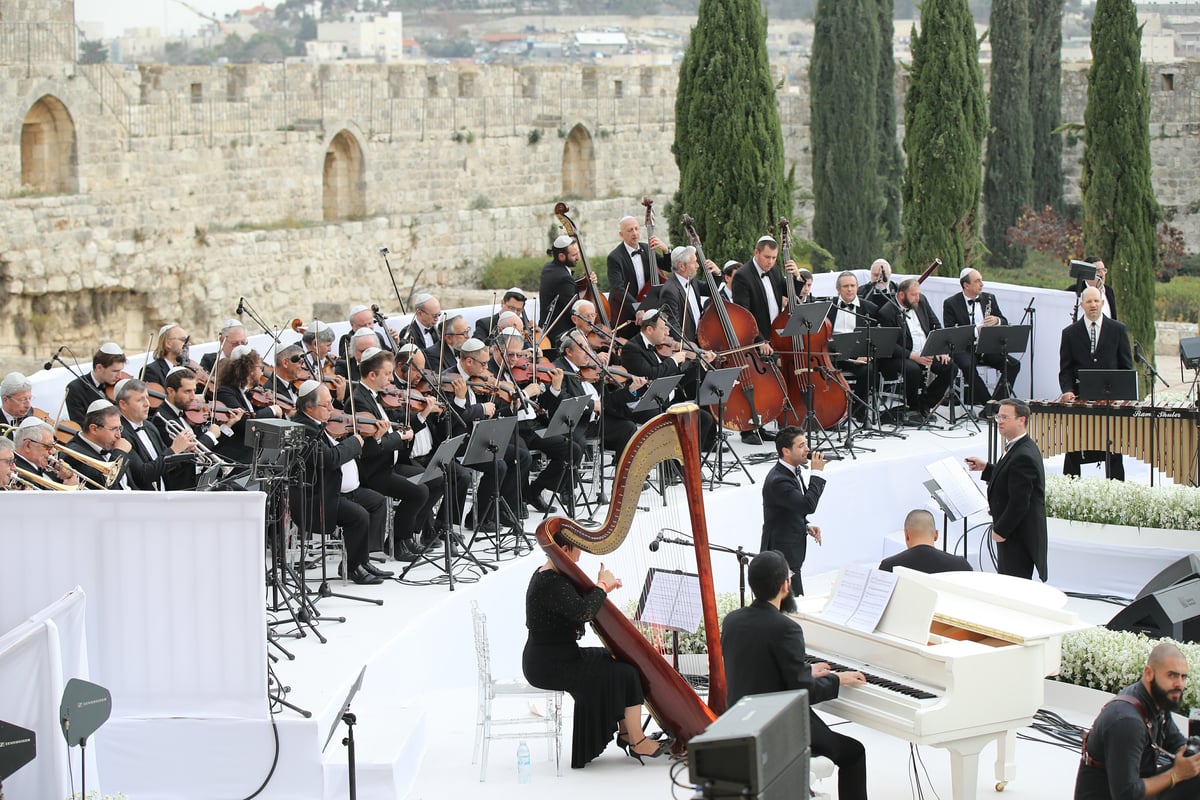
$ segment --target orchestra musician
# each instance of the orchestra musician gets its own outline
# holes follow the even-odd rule
[[[756,242],[753,257],[737,271],[732,280],[733,301],[751,312],[755,319],[757,330],[755,342],[760,343],[760,353],[765,356],[773,353],[769,343],[772,322],[787,305],[786,290],[783,276],[776,268],[779,248],[775,238],[765,234]],[[741,438],[745,444],[759,445],[774,438],[774,434],[762,429],[756,430],[742,431]],[[799,275],[799,268],[793,259],[783,266],[786,272],[794,276]]]
[[[312,380],[304,383],[299,390],[295,418],[315,434],[321,447],[306,449],[307,471],[313,478],[312,482],[296,481],[290,484],[293,507],[304,510],[308,522],[303,526],[307,532],[329,534],[341,526],[346,558],[338,572],[359,585],[377,585],[392,573],[374,567],[369,558],[368,540],[371,530],[381,530],[386,520],[386,502],[383,496],[361,485],[355,459],[362,451],[363,437],[355,432],[337,441],[324,429],[334,410],[330,391],[320,382]]]
[[[621,242],[607,255],[607,274],[609,282],[609,298],[612,317],[611,321],[614,326],[634,317],[634,307],[645,285],[654,282],[651,271],[657,269],[666,272],[671,271],[670,248],[655,235],[645,246],[640,241],[641,232],[639,220],[633,216],[628,215],[620,218],[618,231]],[[651,251],[655,254],[652,260]]]
[[[576,301],[578,294],[572,270],[580,257],[579,245],[569,236],[561,235],[555,239],[548,253],[552,258],[542,268],[539,287],[540,311],[539,327],[548,334],[552,343],[559,341],[562,335],[573,326],[570,311],[564,311]]]
[[[549,561],[532,574],[525,601],[527,638],[522,657],[523,673],[529,684],[542,689],[564,691],[572,696],[575,706],[570,767],[580,770],[606,749],[617,730],[616,744],[641,763],[644,758],[656,758],[668,752],[673,743],[670,739],[656,741],[643,735],[640,712],[645,699],[639,674],[632,665],[615,658],[604,647],[580,647],[577,642],[583,636],[585,623],[595,619],[609,593],[623,585],[602,563],[594,586],[583,594]],[[554,534],[553,541],[575,563],[582,553],[559,532]]]
[[[680,246],[671,251],[670,258],[672,273],[662,287],[658,309],[683,335],[685,339],[693,344],[697,342],[696,332],[702,310],[700,297],[709,295],[708,282],[694,280],[699,267],[696,248],[692,246]],[[720,280],[720,270],[713,261],[707,259],[705,267]]]
[[[881,561],[878,568],[883,571],[892,572],[897,565],[926,573],[937,573],[957,571],[974,571],[966,558],[939,549],[936,544],[940,535],[933,515],[925,509],[914,509],[906,515],[903,527],[906,549]]]
[[[1118,319],[1114,292],[1110,284],[1106,282],[1107,269],[1103,261],[1099,257],[1089,256],[1081,260],[1094,266],[1096,270],[1096,276],[1090,280],[1084,281],[1083,289],[1090,287],[1100,290],[1103,294],[1103,301],[1101,307],[1103,315],[1112,319]],[[1077,282],[1070,285],[1067,290],[1077,294],[1082,294]]]
[[[425,360],[431,370],[440,373],[456,362],[462,344],[470,338],[470,328],[465,318],[461,315],[445,316],[441,319],[436,328],[439,340],[434,345],[424,350]]]
[[[609,354],[605,352],[595,353],[588,344],[582,331],[574,330],[564,334],[559,346],[562,355],[554,362],[563,372],[561,383],[557,386],[552,382],[545,401],[548,408],[552,413],[560,399],[587,396],[594,399],[592,422],[603,416],[603,447],[619,453],[635,434],[638,426],[627,406],[648,383],[648,378],[636,376],[624,386],[617,386],[599,379],[588,381],[581,370],[599,363],[607,364]],[[580,437],[581,429],[576,429],[576,435]],[[603,390],[595,388],[598,381]],[[590,431],[584,431],[582,439]]]
[[[968,405],[985,403],[989,399],[998,401],[1012,395],[1011,387],[1020,369],[1020,362],[1012,356],[1003,356],[999,353],[975,354],[973,358],[971,352],[954,353],[955,363],[963,375],[967,390],[966,401]],[[961,292],[946,298],[943,304],[943,319],[947,327],[973,325],[978,333],[980,328],[1009,324],[994,295],[983,291],[984,285],[982,275],[977,269],[965,268],[960,275]],[[1001,376],[993,393],[989,393],[985,384],[972,363],[999,370]]]
[[[173,439],[168,423],[180,424],[191,430],[194,434],[193,445],[200,443],[210,450],[216,450],[223,436],[233,436],[234,432],[228,425],[222,426],[211,422],[207,424],[191,424],[184,415],[196,399],[196,391],[197,383],[195,373],[186,367],[177,366],[168,372],[164,385],[165,399],[155,411],[151,418],[162,440]],[[232,409],[230,424],[237,423],[246,412],[243,408]]]
[[[369,327],[358,328],[348,341],[348,350],[338,361],[335,367],[335,374],[350,383],[356,382],[360,379],[359,366],[363,353],[372,348],[379,348],[379,341],[377,333]]]
[[[1079,390],[1079,373],[1081,369],[1122,370],[1133,369],[1133,359],[1126,326],[1115,319],[1105,317],[1103,313],[1104,298],[1099,289],[1088,286],[1081,295],[1082,318],[1064,328],[1061,333],[1059,382],[1062,402],[1076,401]],[[1082,463],[1106,462],[1105,477],[1124,481],[1125,475],[1122,454],[1102,451],[1070,451],[1065,454],[1063,475],[1080,476]]]
[[[201,358],[200,364],[201,368],[211,374],[219,356],[222,361],[227,360],[235,348],[249,344],[247,332],[244,326],[238,319],[230,318],[225,321],[218,333],[218,351],[204,354]]]
[[[274,365],[274,371],[268,378],[264,387],[266,391],[273,399],[277,398],[294,407],[297,398],[293,386],[299,383],[305,372],[303,349],[300,344],[296,343],[276,349]]]
[[[217,454],[229,460],[245,464],[253,463],[254,449],[244,443],[247,417],[264,418],[283,418],[283,412],[278,405],[267,405],[257,409],[250,398],[251,390],[260,389],[263,372],[263,363],[259,354],[246,344],[232,349],[229,357],[219,362],[216,379],[218,385],[216,400],[231,410],[242,409],[245,413],[229,425],[234,435],[222,437],[218,445]]]
[[[184,347],[190,338],[188,332],[176,323],[168,323],[160,328],[156,338],[152,360],[145,365],[142,377],[143,381],[161,386],[165,384],[166,375],[172,367],[182,365]]]
[[[145,382],[135,378],[119,381],[115,388],[114,397],[121,416],[122,438],[132,446],[127,457],[127,477],[133,489],[157,491],[192,489],[196,484],[195,457],[186,454],[195,447],[195,434],[186,427],[173,437],[164,440],[153,423],[148,423],[150,401]]]
[[[503,330],[506,325],[501,323],[500,318],[503,313],[511,312],[517,315],[520,320],[522,330],[528,327],[529,320],[525,314],[526,294],[518,287],[512,287],[506,291],[502,297],[499,310],[490,316],[480,318],[475,325],[474,337],[483,341],[488,342],[494,338],[499,331]]]
[[[91,371],[71,380],[66,389],[65,407],[70,420],[82,425],[89,406],[95,400],[105,398],[105,388],[114,385],[119,379],[126,362],[126,357],[120,346],[112,342],[108,342],[101,345],[93,355]]]
[[[877,315],[881,325],[900,328],[900,336],[892,357],[880,358],[879,368],[885,379],[892,380],[903,375],[908,413],[906,422],[913,425],[922,425],[943,398],[953,381],[953,367],[947,354],[930,357],[920,355],[929,333],[942,327],[926,298],[922,297],[920,284],[914,277],[900,282],[896,295],[880,306]],[[933,377],[926,387],[926,370],[932,373]]]
[[[30,415],[32,406],[32,382],[21,373],[13,371],[4,376],[0,383],[0,421],[9,426],[16,427],[23,420]],[[12,438],[11,430],[7,438]]]
[[[9,489],[13,484],[15,457],[15,449],[13,441],[7,437],[0,437],[0,491]],[[20,485],[15,488],[22,488]]]
[[[741,266],[741,262],[734,259],[727,261],[722,269],[722,275],[723,281],[719,289],[720,294],[729,302],[733,302],[732,291],[732,285],[733,277]]]
[[[68,486],[77,486],[80,482],[79,475],[60,459],[51,460],[51,455],[55,450],[55,438],[53,428],[35,417],[28,417],[20,423],[13,437],[15,448],[15,467]]]
[[[67,448],[82,455],[108,462],[120,459],[121,463],[117,478],[108,488],[115,490],[133,490],[128,474],[131,446],[122,436],[123,428],[118,408],[106,399],[97,399],[88,406],[81,428],[67,444]],[[100,471],[86,464],[78,463],[73,468],[96,484],[104,486],[107,480]]]
[[[815,513],[826,483],[822,473],[827,463],[821,451],[810,452],[809,446],[801,429],[795,426],[786,426],[778,432],[775,443],[778,460],[764,481],[762,490],[763,506],[763,518],[760,551],[774,550],[783,553],[792,572],[791,585],[794,594],[803,595],[803,587],[801,571],[806,555],[807,541],[810,536],[819,546],[821,542],[821,527],[808,524],[808,516]],[[808,465],[811,471],[806,482],[801,469]]]
[[[329,378],[328,384],[336,407],[340,409],[346,398],[347,382],[343,376],[336,374],[335,362],[337,358],[331,355],[335,338],[332,327],[316,318],[303,332],[301,342],[303,348],[304,364],[311,378],[321,380]]]
[[[836,288],[838,299],[831,306],[827,318],[830,322],[833,334],[847,333],[868,328],[878,313],[878,308],[874,303],[859,296],[857,277],[853,272],[844,271],[837,277]],[[860,423],[865,421],[867,399],[872,388],[867,383],[869,370],[868,357],[862,356],[854,359],[838,358],[833,364],[846,378],[856,396],[853,411],[855,417]]]
[[[781,612],[795,611],[795,605],[788,580],[789,566],[783,555],[775,550],[760,553],[751,560],[747,572],[754,600],[750,606],[728,613],[722,626],[721,643],[727,686],[727,697],[730,708],[744,696],[805,689],[809,696],[809,719],[811,752],[828,758],[838,766],[838,799],[858,800],[867,798],[865,749],[859,741],[831,730],[812,708],[816,703],[838,697],[841,686],[864,686],[866,677],[858,671],[833,672],[827,662],[808,665],[803,629]]]
[[[404,340],[415,343],[424,350],[435,345],[437,341],[435,328],[442,313],[440,302],[436,297],[428,293],[420,293],[413,298],[413,319],[400,337]]]
[[[890,264],[886,259],[878,258],[870,266],[870,280],[858,289],[859,296],[870,300],[877,305],[881,306],[889,296],[894,296],[898,290],[897,284],[892,280],[892,269]]]

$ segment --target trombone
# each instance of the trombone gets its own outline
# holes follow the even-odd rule
[[[102,483],[94,480],[64,464],[62,466],[75,473],[84,481],[98,489],[108,489],[116,482],[120,475],[123,464],[124,456],[119,456],[110,462],[74,451],[56,440],[51,442],[52,448],[59,454],[59,458],[54,460],[61,465],[61,456],[65,456],[80,464],[97,471],[103,479]],[[4,433],[17,430],[15,426],[0,424],[0,433]],[[45,424],[53,429],[54,425],[46,421]]]
[[[85,488],[80,484],[72,485],[61,483],[21,468],[14,466],[10,484],[18,483],[30,489],[46,489],[56,491],[77,491]]]
[[[230,465],[229,461],[221,457],[200,441],[198,436],[193,443],[192,451],[196,454],[198,463],[208,466]],[[173,440],[186,431],[192,430],[177,419],[164,419],[167,435]]]

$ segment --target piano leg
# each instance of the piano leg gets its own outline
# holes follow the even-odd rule
[[[1016,730],[1008,730],[996,737],[997,755],[995,765],[996,791],[1003,791],[1009,781],[1015,778],[1016,768]]]
[[[953,800],[975,800],[977,795],[979,755],[984,746],[997,738],[995,733],[980,735],[952,741],[943,742],[938,745],[950,751],[951,764],[952,794]]]

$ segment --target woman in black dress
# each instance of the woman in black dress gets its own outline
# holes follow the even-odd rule
[[[602,564],[594,587],[583,595],[550,561],[532,575],[527,592],[526,605],[528,636],[523,655],[523,672],[530,684],[542,689],[567,691],[575,701],[571,768],[582,768],[606,748],[616,729],[618,745],[634,758],[657,758],[670,748],[671,741],[655,741],[644,736],[641,727],[641,708],[645,698],[638,673],[631,665],[614,659],[603,647],[579,647],[577,641],[584,634],[584,623],[593,620],[609,592],[623,585]],[[582,553],[558,533],[553,539],[574,562]],[[641,738],[630,742],[630,732]]]

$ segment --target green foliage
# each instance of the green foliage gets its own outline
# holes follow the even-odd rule
[[[542,132],[540,128],[534,128],[529,131],[527,138],[527,141],[530,146],[536,145],[542,139]]]
[[[100,40],[91,40],[86,38],[79,41],[79,50],[78,63],[85,65],[104,63],[108,61],[108,50]]]
[[[809,71],[814,208],[813,237],[835,255],[835,259],[845,264],[866,265],[876,256],[880,247],[879,220],[883,209],[878,184],[879,167],[876,81],[879,75],[879,36],[876,0],[818,0],[811,64]]]
[[[791,217],[791,198],[787,195],[782,133],[766,47],[766,19],[757,0],[701,0],[698,17],[680,68],[675,114],[675,139],[673,148],[681,180],[672,205],[676,213],[692,215],[700,238],[722,252],[748,254],[763,231],[782,217]],[[684,237],[678,216],[671,215],[671,240],[682,241]]]
[[[1032,30],[1030,46],[1029,95],[1032,130],[1032,205],[1037,208],[1048,206],[1060,210],[1063,203],[1062,136],[1055,132],[1061,123],[1061,52],[1063,9],[1064,0],[1028,0]]]
[[[956,277],[964,266],[974,266],[979,259],[978,224],[977,213],[980,199],[982,145],[987,125],[984,95],[973,21],[965,0],[926,0],[921,5],[920,34],[914,34],[910,89],[906,97],[904,148],[907,154],[902,200],[903,237],[899,272],[920,273],[935,257],[943,260],[942,275]]]
[[[1088,97],[1085,115],[1085,143],[1081,181],[1084,244],[1087,252],[1104,260],[1113,289],[1120,298],[1122,317],[1131,338],[1152,353],[1154,346],[1154,281],[1159,262],[1157,231],[1160,213],[1151,183],[1148,74],[1141,60],[1141,30],[1133,0],[1097,0],[1092,30],[1093,61],[1088,73]]]
[[[990,33],[992,48],[991,92],[989,100],[990,126],[987,144],[983,198],[985,213],[983,235],[989,251],[986,261],[991,267],[1018,268],[1024,263],[1025,249],[1008,245],[1007,230],[1029,204],[1032,193],[1032,122],[1030,110],[1030,26],[1028,0],[993,0]]]
[[[623,609],[625,614],[645,637],[651,643],[662,653],[670,655],[673,651],[673,634],[657,626],[636,621],[638,599],[634,598],[626,603]],[[679,633],[679,654],[704,654],[708,652],[704,623],[701,622],[696,633]],[[735,593],[720,593],[715,596],[719,624],[723,625],[724,618],[731,612],[740,607],[740,596]]]
[[[1200,278],[1192,277],[1176,277],[1168,283],[1158,283],[1155,287],[1155,318],[1159,320],[1181,322],[1197,322],[1200,305]]]
[[[526,257],[516,258],[497,255],[479,270],[479,288],[486,289],[504,290],[516,286],[532,289],[539,286],[542,266],[549,259],[542,257]]]
[[[429,58],[443,58],[447,59],[460,58],[467,58],[474,55],[475,45],[468,39],[431,39],[420,40],[421,48]]]
[[[882,197],[883,207],[880,217],[880,233],[885,242],[898,242],[901,238],[901,192],[904,162],[897,136],[896,126],[895,77],[895,59],[893,51],[894,27],[893,21],[894,7],[892,0],[875,0],[877,6],[880,53],[879,62],[879,74],[876,84],[877,101],[878,159],[878,187]]]

